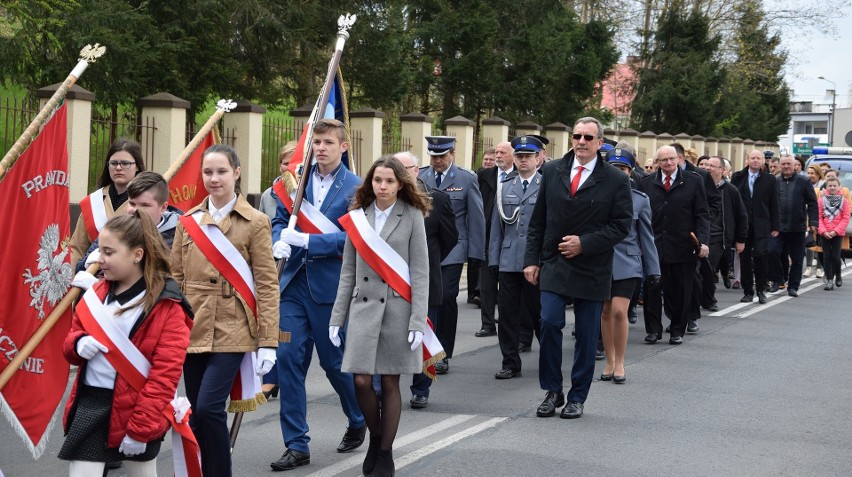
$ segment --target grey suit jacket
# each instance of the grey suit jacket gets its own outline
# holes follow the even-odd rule
[[[416,374],[422,371],[422,348],[412,351],[407,340],[409,331],[425,331],[428,307],[429,275],[428,253],[423,213],[402,201],[397,201],[380,233],[381,237],[409,264],[412,293],[411,304],[388,285],[362,258],[348,237],[344,246],[343,263],[335,302],[329,324],[343,327],[348,318],[348,327],[345,337],[342,371],[361,374]],[[372,203],[365,211],[368,222],[373,226],[375,222],[375,207]]]
[[[634,189],[632,190],[633,218],[627,237],[615,246],[612,277],[613,281],[661,274],[658,255],[654,240],[654,235],[652,226],[650,201],[647,195]]]
[[[460,168],[454,164],[446,170],[440,186],[436,185],[434,170],[430,167],[422,167],[418,177],[431,188],[442,190],[450,196],[455,216],[455,221],[459,236],[458,243],[446,258],[442,261],[441,265],[463,264],[469,258],[480,260],[485,260],[485,220],[482,197],[479,190],[477,176],[472,172],[466,169]]]
[[[541,180],[541,174],[537,172],[530,178],[526,192],[523,191],[523,180],[518,176],[512,176],[502,183],[501,197],[504,217],[517,219],[512,223],[506,223],[499,214],[497,201],[492,211],[488,261],[490,266],[498,266],[500,272],[523,272],[523,266],[526,243],[527,230],[538,196]]]

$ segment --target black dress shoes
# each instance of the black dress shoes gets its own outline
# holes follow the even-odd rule
[[[427,407],[428,403],[428,397],[424,395],[412,395],[410,401],[410,405],[412,409],[422,409]]]
[[[792,288],[788,288],[787,292],[789,296],[794,297],[798,297],[798,293],[796,289]]]
[[[523,344],[519,345],[518,351],[519,353],[523,353],[530,352],[531,350],[531,345],[530,345]]]
[[[290,470],[300,466],[307,465],[310,463],[310,454],[288,449],[287,449],[278,461],[271,463],[270,466],[273,471],[281,471]]]
[[[726,274],[723,274],[722,279],[723,284],[726,289],[730,289],[732,285],[730,277]]]
[[[715,312],[719,310],[718,305],[715,303],[714,303],[709,306],[704,308],[707,310],[711,312]]]
[[[613,375],[613,382],[616,384],[624,384],[626,381],[626,375]]]
[[[364,424],[361,428],[355,429],[347,428],[341,442],[337,448],[337,453],[344,453],[349,452],[361,446],[365,439],[367,428]]]
[[[662,339],[662,335],[658,334],[650,333],[644,339],[646,343],[653,344]]]
[[[611,381],[613,378],[613,374],[603,374],[603,372],[600,376],[600,381]]]
[[[842,278],[838,273],[835,278],[835,284],[838,288],[842,286],[843,280],[842,282]]]
[[[750,294],[745,294],[740,300],[741,303],[749,303],[753,302],[754,298],[754,295]]]
[[[563,406],[565,402],[564,393],[547,392],[544,400],[537,409],[536,413],[538,417],[549,417],[554,415],[556,408]]]
[[[699,326],[696,321],[689,321],[688,324],[687,329],[687,333],[690,334],[694,334],[698,332],[699,330]]]
[[[597,350],[596,348],[595,355],[595,360],[598,361],[602,360],[606,358],[605,352],[602,350]]]
[[[435,363],[435,366],[436,374],[440,375],[444,375],[448,373],[449,366],[448,365],[448,361],[446,358],[442,360]]]
[[[759,304],[766,304],[767,302],[767,298],[764,292],[758,292],[757,295]]]
[[[770,293],[774,293],[778,291],[779,289],[779,284],[774,282],[771,282],[773,283],[769,286],[768,290]]]
[[[476,332],[474,336],[477,337],[484,337],[495,336],[497,333],[495,329],[489,329],[483,328]]]
[[[669,340],[669,344],[674,345],[681,345],[683,342],[683,338],[680,336],[671,336]]]
[[[362,464],[362,474],[365,476],[370,476],[374,469],[377,457],[377,454],[380,449],[381,435],[371,435],[364,461]]]
[[[516,371],[504,368],[495,374],[495,379],[510,379],[516,377],[521,377],[521,370]]]
[[[560,418],[567,419],[575,419],[581,417],[583,413],[583,403],[575,402],[572,401],[567,403],[560,413]]]

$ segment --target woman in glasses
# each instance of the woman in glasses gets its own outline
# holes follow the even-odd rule
[[[76,265],[97,237],[101,229],[109,219],[116,215],[124,215],[128,198],[127,189],[129,182],[140,172],[145,170],[140,146],[137,142],[122,138],[114,141],[107,152],[104,168],[98,182],[98,189],[80,201],[80,215],[70,242],[72,257],[72,264]]]

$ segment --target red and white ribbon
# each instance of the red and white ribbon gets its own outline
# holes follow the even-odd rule
[[[98,189],[81,200],[79,204],[81,209],[81,216],[89,238],[92,241],[98,238],[100,231],[108,220],[105,205],[103,199],[103,189]]]
[[[342,231],[337,226],[307,200],[303,200],[301,205],[300,212],[297,218],[297,224],[304,233],[313,234],[334,233]],[[292,215],[295,193],[288,194],[282,180],[273,184],[273,189],[288,212]]]

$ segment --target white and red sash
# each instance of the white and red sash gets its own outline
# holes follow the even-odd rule
[[[317,209],[308,200],[303,200],[301,205],[300,212],[297,218],[297,224],[304,233],[313,234],[333,233],[342,231],[336,225]],[[286,210],[292,215],[295,193],[288,194],[282,180],[277,182],[273,185],[273,189]]]
[[[200,224],[205,212],[199,210],[189,216],[180,216],[180,221],[201,252],[232,286],[249,307],[256,321],[258,316],[255,284],[250,266],[238,250],[215,224]],[[231,390],[231,402],[228,409],[232,412],[252,411],[256,409],[257,397],[261,392],[260,378],[255,373],[256,352],[247,352],[243,359]]]
[[[103,228],[108,219],[103,198],[103,189],[98,189],[81,200],[79,204],[81,209],[81,216],[89,238],[92,241],[98,238],[100,230]]]
[[[412,299],[410,273],[408,264],[379,234],[369,223],[363,209],[355,209],[346,214],[338,220],[362,259],[394,290],[410,303]],[[432,321],[427,317],[427,326],[424,331],[423,346],[423,372],[431,378],[436,379],[434,364],[446,355],[442,346],[434,333]]]
[[[109,350],[103,355],[115,369],[136,391],[141,393],[144,386],[147,381],[151,366],[147,359],[114,322],[111,311],[103,304],[94,287],[91,287],[83,296],[75,311],[85,331]],[[173,449],[180,449],[173,453],[175,475],[197,477],[202,476],[200,450],[186,418],[179,421],[175,418],[175,407],[180,402],[186,402],[185,398],[176,398],[161,412],[172,425],[172,437]],[[182,414],[188,415],[190,411],[184,407]]]

